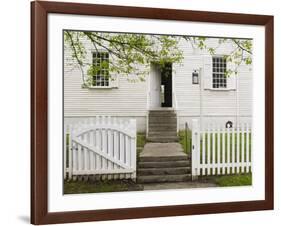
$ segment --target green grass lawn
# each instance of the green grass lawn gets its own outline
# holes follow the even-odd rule
[[[221,176],[216,178],[215,181],[218,185],[222,187],[231,186],[247,186],[252,185],[252,174],[248,173],[250,174],[245,174],[231,175]]]
[[[146,135],[143,133],[138,133],[137,136],[137,147],[142,147],[143,148],[146,143]]]
[[[137,184],[131,180],[114,180],[110,181],[99,181],[95,182],[75,181],[64,181],[64,194],[72,194],[91,193],[112,192],[129,191],[134,191],[143,190],[142,186],[141,186]]]
[[[186,133],[184,130],[180,130],[182,131],[179,131],[178,135],[180,140],[179,141],[182,146],[185,153],[189,154],[191,151],[191,141],[192,133],[189,129]]]

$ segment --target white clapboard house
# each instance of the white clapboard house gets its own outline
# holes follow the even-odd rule
[[[92,117],[105,115],[125,119],[135,118],[137,122],[137,131],[146,133],[149,138],[157,140],[157,133],[152,129],[163,125],[163,130],[167,132],[167,136],[161,139],[173,140],[174,132],[184,129],[186,121],[190,126],[192,119],[198,119],[202,122],[225,124],[230,121],[234,125],[237,123],[250,122],[252,114],[252,76],[251,65],[241,64],[237,69],[237,75],[233,74],[227,78],[224,75],[225,70],[235,66],[226,62],[223,56],[229,54],[237,47],[231,42],[225,42],[219,45],[217,38],[210,38],[206,40],[207,46],[216,48],[215,54],[211,55],[205,50],[196,49],[189,43],[185,41],[180,41],[180,48],[182,49],[184,58],[181,64],[171,64],[167,63],[165,74],[170,76],[163,76],[163,74],[157,65],[151,64],[149,74],[144,82],[131,82],[126,76],[118,75],[110,75],[116,79],[112,80],[107,77],[98,76],[92,79],[96,79],[95,86],[89,87],[83,87],[81,72],[79,68],[72,65],[71,50],[65,47],[64,80],[64,112],[65,122],[72,123]],[[87,55],[86,60],[91,62],[97,58],[110,61],[110,56],[106,51],[102,49],[98,51],[92,47],[91,43],[85,41],[84,44],[87,51]]]

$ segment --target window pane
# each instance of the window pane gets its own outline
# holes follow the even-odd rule
[[[213,88],[226,88],[226,85],[227,79],[225,75],[226,69],[226,59],[222,57],[215,57],[211,58],[213,59]]]
[[[109,86],[109,53],[107,52],[95,52],[92,54],[93,58],[93,65],[94,69],[93,82],[92,81],[93,86]]]

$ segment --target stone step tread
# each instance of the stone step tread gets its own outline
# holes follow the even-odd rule
[[[175,134],[177,137],[177,129],[175,128],[176,129],[164,128],[152,128],[154,129],[149,128],[149,132],[148,132],[149,134],[154,133],[160,133],[162,134],[166,132]]]
[[[176,115],[149,115],[149,118],[161,118],[165,119],[169,118],[172,119],[176,119],[177,118]]]
[[[179,141],[179,137],[175,136],[148,136],[147,139],[147,141],[155,141],[160,140],[158,141],[163,142],[168,141],[166,142],[173,141]]]
[[[181,160],[179,161],[166,161],[146,162],[139,162],[138,164],[138,168],[163,168],[180,167],[189,167],[190,165],[190,160]]]
[[[190,160],[190,156],[186,155],[181,155],[183,156],[143,156],[139,157],[139,162],[161,162],[178,161],[186,161]]]
[[[168,182],[174,182],[187,181],[191,179],[191,175],[187,174],[184,174],[180,175],[156,175],[142,176],[138,176],[137,178],[137,182],[140,183],[151,183]]]
[[[138,176],[151,175],[174,175],[189,174],[191,171],[191,167],[173,167],[171,168],[139,168],[137,171]]]
[[[153,118],[149,118],[149,125],[156,124],[163,124],[176,125],[177,123],[177,119],[175,118],[165,118],[159,117],[155,117]]]
[[[177,137],[177,132],[175,131],[149,131],[148,136],[149,137],[157,136],[164,137]]]
[[[166,131],[177,131],[177,126],[172,125],[170,126],[149,126],[148,130],[149,128],[149,131],[155,130],[158,131],[158,130],[163,131],[163,130]]]
[[[148,128],[177,128],[177,125],[174,123],[167,124],[157,123],[153,123],[155,124],[150,123],[148,126],[150,127]]]
[[[171,139],[180,138],[176,135],[166,135],[161,133],[160,135],[160,133],[156,135],[148,135],[147,139],[148,137],[148,139],[151,138],[160,138],[163,139],[161,138],[165,139],[163,138]]]
[[[178,138],[170,139],[166,139],[168,138],[163,139],[157,138],[159,139],[150,138],[152,139],[148,139],[146,140],[152,143],[170,143],[177,142],[180,140]]]
[[[164,112],[166,113],[161,112],[157,113],[151,113],[150,111],[149,116],[156,117],[156,116],[159,117],[157,116],[162,117],[176,117],[176,114],[174,113],[168,113]]]
[[[149,112],[174,112],[176,111],[172,108],[160,108],[156,109],[150,109]]]

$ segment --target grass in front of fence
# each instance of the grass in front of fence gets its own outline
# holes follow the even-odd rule
[[[246,174],[230,175],[225,176],[221,176],[215,179],[216,184],[217,184],[222,187],[235,186],[247,186],[252,185],[252,174],[250,173]]]
[[[71,194],[92,193],[111,192],[132,191],[136,191],[143,190],[143,188],[142,187],[131,180],[116,180],[108,181],[110,180],[106,181],[98,181],[94,182],[78,181],[64,181],[64,194]]]
[[[180,130],[178,134],[179,138],[179,141],[182,146],[183,149],[186,154],[189,154],[191,151],[191,142],[192,132],[189,130],[188,129],[186,134],[185,130],[181,130],[181,132]]]
[[[141,153],[143,149],[145,144],[146,144],[147,140],[146,142],[146,135],[143,133],[137,133],[137,159],[139,159],[140,153]]]
[[[137,136],[137,147],[142,148],[143,148],[146,143],[146,135],[143,133],[138,133]]]

